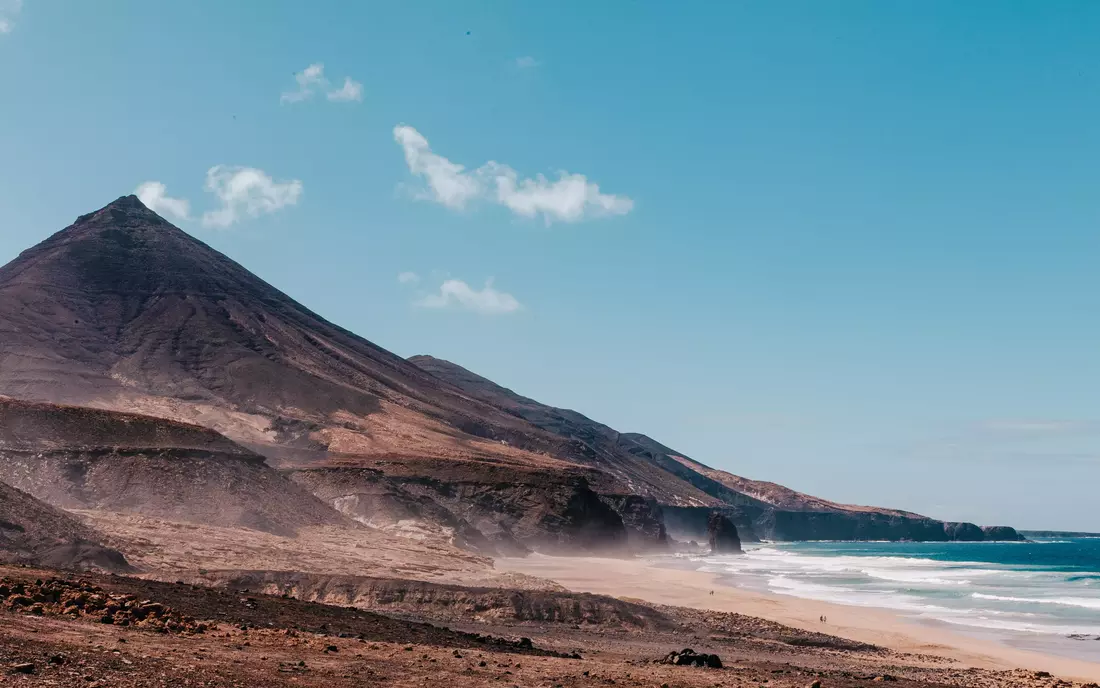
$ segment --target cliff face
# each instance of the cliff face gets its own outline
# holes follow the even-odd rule
[[[387,475],[377,470],[322,467],[291,471],[290,477],[350,517],[376,527],[399,530],[413,520],[451,537],[456,544],[490,555],[515,556],[534,550],[550,553],[622,554],[649,548],[661,539],[663,528],[656,505],[637,496],[606,496],[595,493],[584,478],[547,474],[515,477],[511,482],[488,484],[480,480],[440,479]]]

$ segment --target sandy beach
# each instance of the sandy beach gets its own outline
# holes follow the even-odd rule
[[[798,628],[826,633],[881,646],[902,652],[937,655],[958,662],[961,666],[1003,670],[1017,668],[1041,671],[1085,681],[1100,681],[1100,662],[1090,662],[1026,651],[913,622],[887,610],[841,605],[776,595],[733,587],[723,583],[716,574],[664,567],[652,559],[609,559],[590,557],[556,557],[532,555],[522,559],[496,559],[496,566],[501,571],[521,573],[551,579],[576,592],[588,592],[643,600],[655,603],[743,614],[763,618]],[[827,624],[820,621],[822,616],[827,617]]]

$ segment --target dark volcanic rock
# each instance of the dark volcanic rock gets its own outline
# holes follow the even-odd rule
[[[455,530],[455,543],[479,551],[507,556],[521,556],[532,550],[560,553],[581,552],[621,554],[631,549],[623,519],[606,499],[592,490],[583,478],[552,474],[513,473],[510,482],[499,481],[491,483],[473,480],[388,476],[377,470],[319,467],[293,471],[290,476],[353,518],[372,525],[384,525],[406,518],[415,518]]]
[[[708,541],[712,553],[721,554],[742,553],[741,545],[736,528],[731,521],[718,511],[711,513],[708,522]]]
[[[665,551],[668,547],[668,539],[662,509],[655,499],[634,495],[601,495],[601,499],[615,510],[622,519],[631,548],[636,551]]]
[[[989,541],[1022,541],[1026,539],[1013,528],[1008,526],[987,526],[982,528],[984,536],[984,540]]]
[[[981,528],[971,523],[961,522],[946,522],[944,525],[944,530],[949,541],[981,541],[985,539],[985,534]]]
[[[694,666],[720,669],[723,666],[718,654],[697,653],[688,647],[678,652],[671,652],[659,662],[663,664],[668,664],[676,666]]]

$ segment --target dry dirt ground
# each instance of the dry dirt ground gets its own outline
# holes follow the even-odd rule
[[[122,577],[0,567],[0,682],[4,685],[82,686],[86,688],[145,686],[540,686],[709,687],[713,686],[850,688],[890,685],[906,688],[942,686],[1025,687],[1076,685],[1029,673],[964,670],[931,657],[900,654],[734,614],[651,607],[641,623],[614,615],[581,624],[523,618],[525,609],[541,608],[538,600],[516,607],[516,619],[497,614],[492,623],[456,622],[479,604],[472,593],[463,605],[424,604],[419,606],[419,618],[445,617],[451,627],[412,620],[418,605],[405,603],[399,616],[225,588],[211,588]],[[722,669],[669,666],[654,661],[685,646],[722,656]],[[568,609],[568,592],[524,593],[525,599],[549,594],[555,607]],[[599,596],[577,597],[575,605],[589,604]],[[603,598],[610,607],[634,604]]]

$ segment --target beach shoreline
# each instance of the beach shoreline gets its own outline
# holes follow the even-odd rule
[[[552,580],[573,591],[644,600],[652,603],[736,613],[765,619],[797,628],[839,636],[901,652],[947,658],[962,667],[1002,670],[1019,669],[1049,672],[1057,676],[1079,680],[1100,682],[1100,663],[1019,649],[995,641],[976,638],[947,629],[916,623],[891,610],[847,605],[779,595],[728,585],[728,575],[666,566],[654,558],[619,559],[592,557],[557,557],[534,554],[524,558],[503,558],[495,560],[498,571],[526,574]]]

